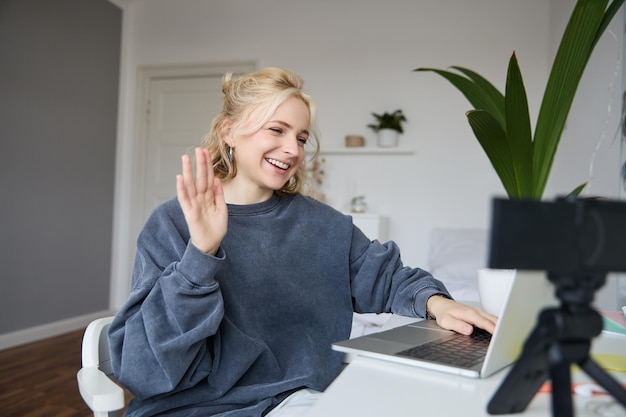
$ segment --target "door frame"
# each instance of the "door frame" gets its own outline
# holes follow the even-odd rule
[[[231,62],[214,62],[186,64],[139,66],[137,70],[135,104],[133,120],[134,127],[130,147],[125,147],[130,154],[125,156],[118,152],[117,171],[126,173],[120,181],[128,187],[126,193],[115,193],[120,200],[115,206],[119,208],[114,225],[114,233],[110,295],[110,309],[117,311],[129,297],[132,271],[136,251],[135,242],[143,224],[143,216],[142,211],[146,179],[145,168],[147,163],[149,95],[151,82],[156,79],[173,78],[187,78],[223,76],[226,72],[247,73],[257,70],[258,64],[255,60]]]

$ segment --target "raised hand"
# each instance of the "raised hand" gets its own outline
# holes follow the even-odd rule
[[[228,213],[221,182],[214,174],[209,151],[203,148],[195,148],[196,172],[194,179],[191,160],[188,155],[182,155],[182,174],[176,175],[177,196],[190,232],[191,242],[200,250],[208,254],[215,255],[223,238],[227,232]]]

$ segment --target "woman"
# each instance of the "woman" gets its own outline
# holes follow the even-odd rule
[[[176,177],[177,197],[155,208],[139,237],[130,298],[116,317],[109,332],[113,366],[117,378],[136,396],[127,409],[126,416],[245,416],[278,415],[322,392],[340,371],[342,355],[331,350],[332,343],[349,337],[353,312],[389,312],[418,317],[436,318],[440,326],[469,335],[475,325],[493,332],[496,317],[453,301],[443,285],[424,270],[404,267],[396,244],[371,241],[345,215],[315,200],[303,196],[305,144],[316,141],[315,106],[310,96],[302,90],[302,79],[288,70],[270,68],[236,79],[227,74],[223,83],[224,109],[214,120],[202,148],[195,149],[195,176],[189,156],[182,156],[182,174]]]

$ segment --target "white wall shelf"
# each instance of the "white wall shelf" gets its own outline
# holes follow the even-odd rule
[[[378,147],[339,147],[335,148],[331,148],[321,149],[320,153],[323,155],[357,155],[361,154],[372,155],[407,155],[414,154],[415,150],[411,148],[401,147],[392,147],[388,148]]]

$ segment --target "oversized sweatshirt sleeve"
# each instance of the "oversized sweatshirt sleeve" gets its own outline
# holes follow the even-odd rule
[[[212,336],[216,333],[224,314],[222,295],[214,276],[225,255],[221,250],[214,256],[204,254],[189,243],[188,231],[178,205],[167,204],[156,209],[139,235],[130,297],[114,319],[109,332],[109,337],[113,369],[118,380],[140,399],[193,386],[209,375],[213,362],[211,351]]]
[[[403,265],[398,245],[392,241],[381,243],[377,240],[371,241],[355,226],[353,232],[350,264],[351,286],[355,311],[363,313],[372,312],[376,313],[385,312],[391,312],[405,316],[426,317],[426,303],[429,297],[436,294],[443,294],[448,297],[452,298],[442,282],[436,279],[428,272],[419,268],[411,268]]]

